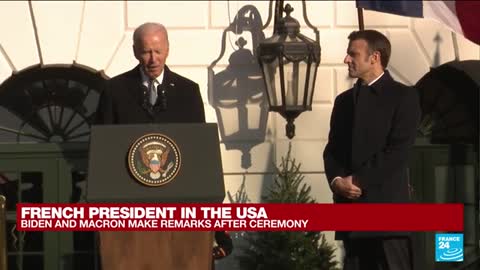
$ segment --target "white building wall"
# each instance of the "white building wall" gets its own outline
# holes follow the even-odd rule
[[[131,47],[133,29],[146,21],[162,22],[169,30],[170,54],[167,64],[175,71],[196,81],[200,86],[209,123],[218,121],[214,108],[209,103],[208,67],[220,54],[222,46],[222,33],[232,22],[238,10],[246,5],[253,5],[258,11],[264,24],[268,16],[268,1],[41,1],[0,1],[0,84],[12,74],[34,65],[69,64],[76,63],[100,70],[111,77],[131,69],[136,64]],[[318,72],[313,111],[304,113],[296,120],[296,135],[292,141],[292,152],[297,161],[301,163],[307,183],[311,184],[313,193],[318,202],[331,203],[331,193],[325,180],[322,156],[328,132],[328,124],[335,96],[351,86],[353,82],[347,75],[343,60],[348,42],[347,37],[350,32],[358,29],[357,12],[354,1],[307,1],[308,18],[320,30],[322,61]],[[449,29],[433,21],[365,11],[364,15],[366,28],[374,28],[383,32],[391,39],[393,47],[390,69],[397,79],[408,84],[415,84],[431,67],[454,60],[452,37]],[[222,142],[221,149],[226,187],[230,194],[236,194],[244,179],[249,200],[259,202],[266,183],[270,183],[274,164],[278,164],[282,156],[287,152],[289,141],[284,134],[285,121],[277,114],[269,113],[265,138],[243,136],[228,143]],[[480,47],[458,35],[460,59],[480,59]],[[228,32],[224,55],[215,66],[216,75],[227,67],[229,57],[234,51],[233,44],[240,35]],[[291,14],[302,23],[302,33],[312,36],[312,32],[303,21],[301,3],[291,1],[295,11]],[[226,127],[238,126],[234,112],[230,111],[223,121]],[[240,149],[250,149],[251,166],[242,165],[242,153]],[[259,104],[251,96],[249,108],[260,112]],[[252,49],[251,38],[247,33],[242,33],[248,43],[245,48]],[[273,22],[263,31],[266,37],[271,36]],[[248,116],[251,123],[258,122],[253,113]],[[333,243],[333,232],[327,232],[328,240]]]

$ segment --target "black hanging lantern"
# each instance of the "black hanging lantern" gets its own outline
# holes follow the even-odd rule
[[[300,23],[289,15],[294,9],[288,4],[283,8],[283,1],[276,1],[275,6],[274,31],[272,37],[268,38],[261,42],[257,48],[257,56],[260,64],[264,79],[269,102],[269,110],[280,113],[287,121],[286,130],[287,137],[291,139],[295,136],[295,127],[293,123],[296,117],[306,110],[312,110],[312,104],[317,70],[320,63],[320,54],[319,35],[318,31],[308,20],[306,14],[305,0],[302,1],[304,19],[307,25],[314,30],[316,37],[315,41],[305,36],[300,33]],[[287,15],[282,17],[284,11]]]

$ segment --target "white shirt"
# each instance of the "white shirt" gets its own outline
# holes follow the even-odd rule
[[[382,72],[378,77],[368,84],[368,86],[370,86],[380,79],[384,74],[386,72]],[[162,75],[163,77],[163,73],[162,71]]]
[[[141,78],[142,80],[142,84],[148,88],[146,89],[149,89],[149,85],[151,80],[145,73],[143,69],[143,67],[140,67]],[[162,83],[164,75],[164,70],[162,70],[162,72],[156,79],[155,77],[154,84],[155,88],[154,89],[156,90],[159,84],[160,85]]]

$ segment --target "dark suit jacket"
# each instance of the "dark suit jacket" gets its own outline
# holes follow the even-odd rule
[[[205,122],[205,117],[203,104],[198,84],[173,72],[166,65],[164,71],[164,76],[162,85],[166,90],[167,109],[162,111],[160,104],[160,98],[157,99],[157,103],[152,107],[148,102],[148,95],[146,87],[143,86],[141,79],[140,66],[138,66],[129,71],[112,78],[106,82],[104,89],[101,94],[96,114],[95,124],[125,124],[148,123],[182,123]]]
[[[371,86],[362,86],[359,80],[353,88],[337,95],[331,117],[329,140],[324,151],[324,160],[326,176],[329,183],[336,177],[353,175],[362,190],[362,196],[357,200],[353,201],[334,194],[335,203],[398,203],[410,201],[408,176],[407,167],[409,151],[415,140],[417,127],[420,117],[420,109],[418,95],[415,89],[404,85],[393,80],[387,70],[384,75]],[[351,233],[349,237],[378,235],[374,233]],[[347,233],[337,234],[337,239],[348,237]],[[366,91],[359,95],[357,100],[358,91]],[[386,236],[390,233],[382,233],[381,236]]]

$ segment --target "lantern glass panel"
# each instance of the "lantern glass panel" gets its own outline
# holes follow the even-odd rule
[[[270,62],[267,62],[262,65],[264,75],[266,84],[266,90],[268,91],[268,95],[270,106],[279,106],[282,101],[281,96],[278,92],[280,92],[280,79],[278,70],[279,62],[277,58],[276,58]]]
[[[285,36],[285,42],[302,42],[302,41],[299,37],[295,35],[289,35],[291,34]]]
[[[307,106],[312,104],[313,94],[314,89],[317,70],[318,64],[312,62],[309,75],[308,87],[307,92],[308,90],[307,99],[307,103],[306,101]]]
[[[286,96],[285,98],[286,106],[303,106],[304,97],[305,93],[305,86],[307,66],[308,66],[305,61],[295,62],[289,61],[284,57],[284,70],[285,86]]]

